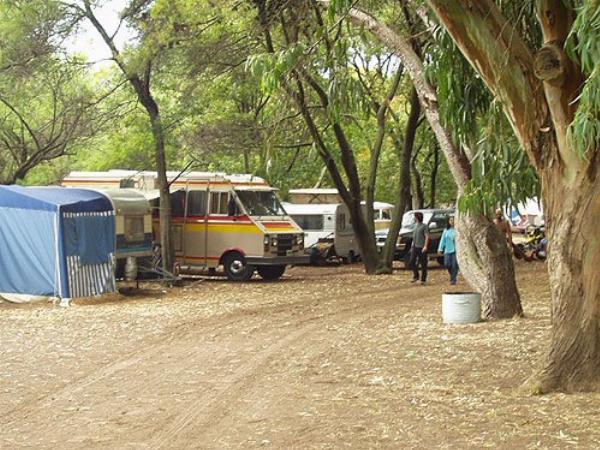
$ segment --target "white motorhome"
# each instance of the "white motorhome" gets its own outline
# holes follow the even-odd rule
[[[222,265],[228,278],[235,281],[246,281],[256,272],[264,279],[278,279],[284,272],[287,265],[308,263],[308,258],[303,251],[303,233],[282,207],[274,189],[263,179],[252,175],[197,172],[167,172],[171,192],[171,233],[177,266],[183,272],[193,272],[204,269],[214,269]],[[158,195],[156,173],[118,170],[113,170],[106,172],[74,172],[62,182],[68,186],[84,186],[98,189],[117,188],[135,188],[144,193],[154,206],[153,224],[155,241],[159,242]]]
[[[335,254],[345,260],[355,260],[360,254],[359,246],[353,230],[348,209],[344,203],[332,204],[307,204],[285,203],[284,207],[292,219],[304,230],[305,238],[305,247],[308,251],[318,243],[323,243],[327,242],[334,246]],[[374,217],[376,230],[389,227],[393,208],[392,204],[381,202],[374,202]]]

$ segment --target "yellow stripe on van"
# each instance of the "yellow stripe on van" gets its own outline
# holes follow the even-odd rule
[[[211,233],[233,233],[256,234],[262,234],[262,231],[257,227],[253,225],[222,224],[212,224],[208,223],[208,231]],[[202,231],[202,232],[206,229],[206,225],[201,223],[195,223],[193,224],[186,224],[184,228],[188,231]]]

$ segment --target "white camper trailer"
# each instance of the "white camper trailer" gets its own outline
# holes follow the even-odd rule
[[[332,204],[305,204],[285,203],[284,208],[290,216],[304,231],[304,236],[305,247],[309,253],[317,243],[329,243],[334,247],[335,255],[345,260],[354,261],[360,254],[358,242],[353,231],[348,209],[344,203]],[[374,202],[374,208],[375,228],[377,229],[389,227],[393,207],[390,203]]]
[[[318,245],[320,255],[337,256],[345,260],[354,260],[359,253],[358,247],[352,229],[347,208],[342,204],[301,204],[285,203],[284,207],[289,216],[304,230],[304,239],[306,252],[312,255]]]

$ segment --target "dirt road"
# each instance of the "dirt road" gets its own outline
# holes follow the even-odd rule
[[[542,265],[532,264],[518,267],[527,318],[464,326],[444,326],[440,319],[440,294],[448,289],[444,271],[432,271],[430,286],[411,285],[409,273],[401,271],[392,276],[366,277],[358,267],[294,268],[280,282],[235,284],[209,279],[164,292],[155,286],[135,296],[80,302],[67,310],[46,305],[20,307],[0,305],[0,324],[3,340],[0,356],[0,448],[275,448],[479,448],[487,446],[522,448],[600,447],[600,395],[531,396],[519,389],[545,351],[549,322],[548,285]]]

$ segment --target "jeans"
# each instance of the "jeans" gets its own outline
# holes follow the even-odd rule
[[[457,283],[457,279],[459,268],[457,260],[456,253],[445,253],[444,256],[444,264],[448,271],[450,275],[450,281],[453,285]]]
[[[409,265],[413,270],[413,280],[419,280],[419,274],[418,265],[422,266],[421,267],[421,281],[424,282],[427,280],[427,266],[428,262],[427,253],[423,252],[422,248],[413,247],[411,250],[411,255]]]

